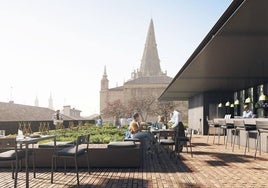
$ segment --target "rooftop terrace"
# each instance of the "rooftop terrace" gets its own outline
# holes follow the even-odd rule
[[[212,142],[206,143],[206,136],[196,135],[193,138],[193,150],[194,154],[193,158],[188,154],[184,152],[180,154],[179,159],[176,164],[175,160],[170,160],[166,153],[161,153],[159,160],[155,155],[153,158],[145,159],[141,168],[121,168],[117,169],[113,168],[92,168],[90,176],[85,169],[80,169],[80,186],[76,186],[76,177],[73,169],[65,175],[62,171],[55,173],[54,184],[50,184],[50,169],[37,169],[37,177],[35,180],[30,172],[30,187],[98,187],[127,187],[149,187],[159,188],[162,187],[268,187],[268,153],[262,153],[262,155],[257,154],[257,159],[253,158],[254,152],[252,148],[246,156],[243,155],[243,146],[239,149],[236,147],[232,153],[230,145],[226,150],[222,142],[220,145],[213,145]],[[0,187],[13,187],[13,182],[11,178],[11,169],[0,168],[0,174],[1,178]],[[18,187],[25,187],[25,172],[19,172]]]

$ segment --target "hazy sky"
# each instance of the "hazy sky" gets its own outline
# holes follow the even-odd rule
[[[82,115],[88,115],[99,112],[99,98],[100,82],[103,73],[104,65],[106,65],[111,88],[128,80],[133,69],[139,68],[149,23],[152,17],[154,23],[157,43],[162,70],[166,70],[169,76],[174,77],[205,36],[230,4],[232,0],[0,0],[0,61],[1,65],[0,82],[1,87],[0,102],[7,102],[11,99],[20,104],[34,105],[36,95],[39,100],[39,106],[48,107],[48,99],[51,92],[54,102],[54,109],[61,108],[65,104],[82,110]]]

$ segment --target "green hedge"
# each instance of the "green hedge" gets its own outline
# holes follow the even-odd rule
[[[90,142],[93,143],[108,143],[111,141],[122,141],[124,138],[127,127],[123,127],[119,128],[112,126],[105,126],[99,127],[95,125],[93,125],[85,124],[84,126],[74,127],[69,129],[63,129],[50,131],[50,135],[51,134],[57,135],[57,140],[60,141],[75,141],[78,136],[81,135],[90,134]]]

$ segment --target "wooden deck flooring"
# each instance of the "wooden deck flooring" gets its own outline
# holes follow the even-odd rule
[[[264,153],[255,160],[253,157],[253,150],[246,156],[243,155],[243,146],[239,149],[236,147],[233,153],[230,146],[226,149],[222,143],[220,145],[206,144],[206,137],[197,135],[193,137],[194,147],[193,146],[194,155],[193,159],[188,153],[181,153],[177,165],[175,160],[171,160],[165,152],[160,154],[160,158],[155,157],[143,160],[143,166],[139,168],[92,168],[90,175],[86,169],[79,169],[80,179],[80,186],[76,186],[76,176],[73,169],[68,169],[66,176],[61,170],[55,173],[54,180],[54,184],[50,184],[50,169],[37,169],[37,178],[33,178],[33,174],[30,172],[30,187],[46,188],[78,187],[115,188],[123,187],[124,188],[152,188],[189,187],[268,187],[268,154]],[[0,187],[13,187],[13,182],[10,169],[2,168],[0,171],[1,182],[0,180]],[[25,172],[19,172],[18,187],[25,187]]]

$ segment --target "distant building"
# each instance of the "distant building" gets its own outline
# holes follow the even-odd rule
[[[101,81],[100,100],[100,112],[105,109],[108,102],[112,102],[119,99],[125,104],[133,98],[143,98],[148,96],[152,96],[158,98],[171,81],[173,79],[167,75],[167,71],[163,72],[161,69],[160,62],[158,54],[156,41],[155,36],[153,20],[151,20],[147,36],[143,54],[141,62],[140,69],[134,70],[131,74],[131,79],[126,82],[121,86],[113,88],[109,88],[109,82],[106,67],[105,65],[104,69],[104,73]],[[187,107],[187,102],[185,104]]]
[[[48,108],[33,106],[19,104],[15,104],[14,101],[10,101],[9,103],[0,102],[0,122],[13,121],[50,121],[52,120],[52,116],[55,112],[55,111]],[[74,118],[69,117],[64,115],[64,120],[73,120]]]
[[[67,116],[74,118],[81,118],[80,114],[81,112],[81,111],[74,108],[70,108],[72,107],[69,105],[65,105],[67,106],[63,106],[63,111],[62,113]]]

